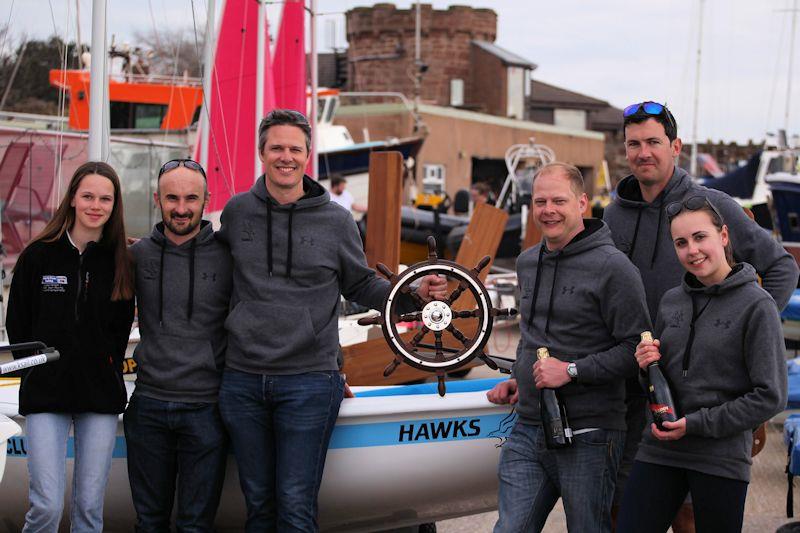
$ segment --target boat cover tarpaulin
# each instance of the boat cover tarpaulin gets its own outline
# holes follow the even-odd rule
[[[796,409],[800,408],[800,358],[795,358],[787,361],[788,381],[788,396],[787,409]]]
[[[739,168],[719,178],[706,178],[700,180],[701,184],[709,188],[720,190],[733,197],[744,199],[752,198],[755,187],[755,182],[760,160],[761,152],[759,151],[750,158],[745,166]]]
[[[781,318],[785,320],[789,320],[800,321],[800,289],[795,289],[792,295],[788,304],[781,314]]]

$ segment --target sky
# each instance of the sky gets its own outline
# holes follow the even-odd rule
[[[697,101],[697,140],[732,141],[762,140],[766,132],[785,127],[792,9],[800,6],[797,0],[704,0],[702,29],[699,23],[700,0],[671,0],[665,3],[621,0],[459,0],[451,1],[429,0],[438,10],[454,4],[493,9],[498,14],[497,44],[539,65],[532,78],[609,102],[618,108],[647,99],[666,103],[675,114],[684,143],[693,139],[696,61],[701,33],[701,63]],[[23,33],[30,38],[42,38],[55,33],[75,39],[75,1],[80,4],[82,38],[88,43],[91,29],[91,0],[0,0],[0,25],[8,24],[12,35],[0,45],[0,53],[17,45]],[[120,41],[132,42],[134,31],[168,32],[172,28],[192,27],[192,6],[198,26],[204,24],[207,0],[108,0],[108,33]],[[317,0],[320,52],[331,45],[346,46],[344,14],[350,8],[371,5],[375,2],[348,0]],[[796,37],[788,122],[790,135],[800,133],[800,36]],[[281,2],[268,2],[269,31],[276,35]],[[393,2],[398,8],[407,9],[413,5],[411,0]]]

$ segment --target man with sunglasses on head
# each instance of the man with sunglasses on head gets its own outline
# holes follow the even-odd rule
[[[752,264],[762,279],[762,283],[781,309],[786,306],[798,282],[798,265],[770,234],[747,216],[741,206],[725,193],[696,184],[688,173],[674,164],[682,146],[674,117],[666,106],[656,102],[648,101],[627,106],[623,112],[626,155],[632,174],[622,179],[617,187],[615,200],[606,208],[603,219],[608,224],[615,244],[638,268],[644,284],[650,316],[655,324],[658,305],[665,292],[681,283],[684,272],[675,253],[665,210],[666,205],[696,196],[706,197],[719,209],[728,227],[737,262],[742,261]],[[619,503],[646,421],[646,397],[637,380],[630,380],[627,387],[627,440],[616,488],[614,503]],[[679,514],[691,516],[691,510],[688,504]]]
[[[175,527],[178,531],[212,531],[225,471],[227,440],[218,407],[218,397],[226,346],[225,319],[228,313],[231,290],[232,260],[227,246],[216,239],[210,222],[201,219],[209,197],[204,169],[193,160],[177,159],[165,163],[160,170],[154,200],[162,216],[149,237],[139,240],[130,248],[136,263],[136,292],[141,339],[134,353],[137,369],[136,387],[124,416],[124,425],[127,443],[129,479],[134,506],[137,514],[136,532],[171,531],[170,523],[177,489],[177,507]]]
[[[317,531],[317,501],[328,445],[346,386],[338,370],[338,311],[341,296],[372,308],[380,308],[389,290],[389,282],[380,278],[367,265],[359,233],[350,212],[330,201],[329,193],[306,173],[312,131],[305,116],[295,110],[275,109],[259,124],[259,156],[266,169],[249,191],[235,195],[223,209],[220,234],[230,247],[234,263],[231,313],[226,322],[229,342],[220,394],[220,409],[232,443],[247,508],[246,531]],[[424,278],[417,292],[424,299],[429,295],[445,296],[446,280],[430,276]]]

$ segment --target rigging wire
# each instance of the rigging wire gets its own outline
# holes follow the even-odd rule
[[[775,53],[775,63],[771,89],[766,116],[764,130],[769,131],[772,120],[772,116],[776,92],[777,90],[779,74],[780,61],[782,57],[781,51],[783,47],[786,28],[788,24],[788,21],[786,17],[780,17],[781,24],[777,47],[777,53]],[[776,17],[774,13],[772,17]]]

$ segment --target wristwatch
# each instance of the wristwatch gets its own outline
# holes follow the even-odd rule
[[[578,375],[576,363],[569,363],[566,368],[568,376],[569,376],[572,381],[578,380],[577,379]]]

